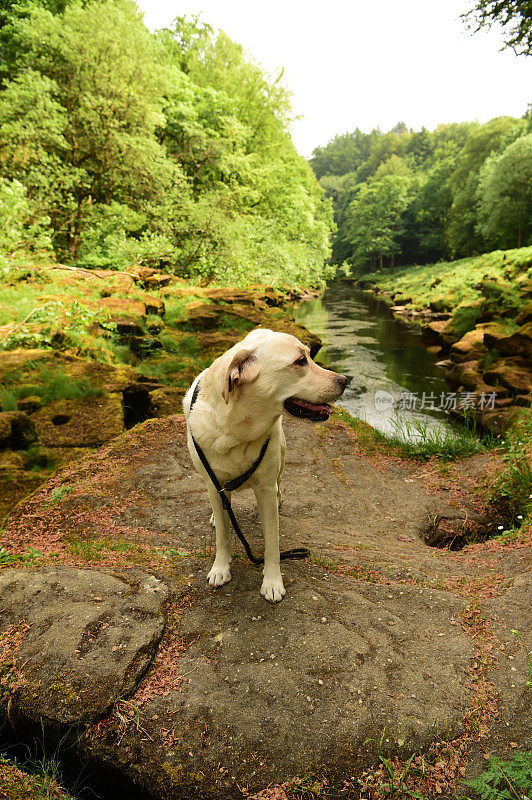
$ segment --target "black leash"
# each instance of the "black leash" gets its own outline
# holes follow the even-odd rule
[[[256,558],[242,532],[234,514],[230,501],[226,494],[227,491],[233,491],[241,487],[252,475],[260,464],[266,452],[270,440],[268,438],[262,447],[258,457],[248,470],[241,475],[229,481],[222,487],[211,467],[202,449],[193,435],[190,428],[192,441],[202,464],[219,495],[223,506],[239,539],[243,546],[250,561],[255,564],[264,564],[264,557]],[[280,552],[280,560],[293,559],[302,559],[310,556],[310,551],[306,548],[293,548],[295,549]],[[198,381],[194,389],[191,400],[189,414],[190,414],[199,394],[200,386]]]

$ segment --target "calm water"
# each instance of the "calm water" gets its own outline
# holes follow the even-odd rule
[[[324,345],[316,357],[319,362],[347,376],[349,381],[344,395],[338,403],[352,415],[363,419],[382,432],[390,432],[406,420],[420,420],[432,426],[440,425],[453,426],[442,407],[442,394],[448,398],[450,389],[444,378],[444,372],[435,366],[435,357],[427,352],[418,333],[405,323],[395,318],[387,305],[370,294],[346,284],[332,284],[322,297],[302,302],[294,308],[296,320],[323,338]]]

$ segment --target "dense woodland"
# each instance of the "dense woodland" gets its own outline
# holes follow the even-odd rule
[[[473,122],[441,125],[434,131],[412,131],[401,122],[386,134],[377,129],[368,134],[359,131],[337,136],[326,146],[315,149],[311,163],[321,184],[333,200],[338,229],[333,248],[335,262],[371,268],[385,265],[434,262],[441,259],[458,258],[497,249],[520,247],[532,243],[532,117],[498,117],[483,125]]]
[[[308,163],[296,152],[289,135],[290,99],[279,78],[273,80],[243,54],[242,47],[196,19],[176,18],[172,28],[150,34],[132,0],[27,0],[19,4],[0,0],[0,253],[10,254],[19,250],[52,251],[59,260],[84,266],[123,268],[136,264],[159,267],[191,279],[205,278],[227,283],[319,283],[326,275],[333,212]]]

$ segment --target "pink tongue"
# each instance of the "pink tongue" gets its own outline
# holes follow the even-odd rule
[[[325,411],[329,412],[331,407],[327,404],[314,404],[308,401],[303,400],[298,398],[293,398],[292,401],[297,405],[314,412]]]

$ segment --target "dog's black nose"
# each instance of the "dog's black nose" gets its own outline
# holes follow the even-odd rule
[[[337,375],[337,380],[340,386],[341,386],[342,392],[345,390],[347,383],[348,380],[346,376],[342,375]]]

